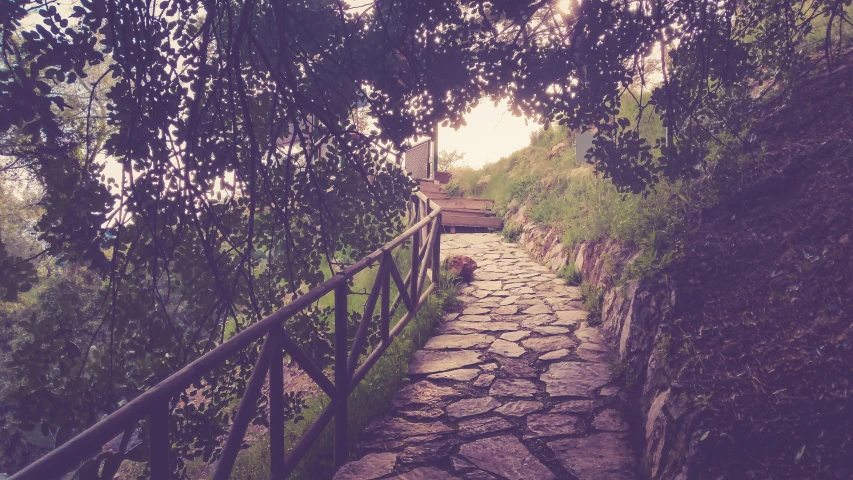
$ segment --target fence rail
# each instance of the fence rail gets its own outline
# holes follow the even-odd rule
[[[439,283],[440,259],[441,208],[418,191],[411,199],[412,226],[390,242],[299,297],[286,306],[249,327],[162,381],[96,424],[12,476],[12,480],[41,480],[59,478],[72,471],[92,473],[91,478],[113,478],[106,474],[119,468],[121,461],[102,450],[104,444],[121,435],[120,454],[126,448],[140,421],[148,418],[150,422],[149,465],[152,479],[165,479],[170,477],[169,452],[170,448],[169,429],[170,401],[188,388],[205,374],[256,341],[264,339],[250,378],[232,421],[213,478],[223,480],[230,476],[248,426],[254,416],[264,381],[269,378],[270,434],[270,465],[273,478],[284,479],[293,471],[331,419],[335,419],[334,460],[337,467],[347,459],[347,397],[426,302]],[[329,403],[286,456],[284,436],[284,396],[282,368],[269,368],[274,365],[282,366],[284,352],[331,398]],[[330,292],[334,292],[335,334],[334,384],[328,379],[322,370],[283,329],[284,322]],[[347,337],[348,307],[348,280],[378,262],[379,267],[351,347]],[[378,301],[379,305],[379,328],[381,341],[359,366],[359,362]],[[411,268],[404,279],[396,264],[392,252],[411,238]],[[401,302],[406,308],[404,316],[391,329],[390,320]],[[393,302],[390,297],[392,281],[399,292]],[[431,270],[431,283],[424,290],[427,270]]]

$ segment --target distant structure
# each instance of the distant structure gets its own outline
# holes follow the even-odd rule
[[[406,171],[410,173],[413,179],[418,180],[431,178],[431,161],[430,163],[431,140],[425,140],[404,152],[404,166]]]
[[[575,132],[575,158],[577,161],[582,163],[586,161],[585,158],[587,153],[593,149],[593,143],[594,133],[586,132],[587,133]]]

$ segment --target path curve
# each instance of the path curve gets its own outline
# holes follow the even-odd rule
[[[416,353],[409,369],[410,382],[395,395],[389,413],[371,423],[362,435],[354,460],[341,467],[334,480],[394,479],[399,480],[489,479],[528,480],[568,479],[587,480],[636,480],[636,456],[630,447],[626,410],[619,388],[611,383],[609,366],[613,357],[598,328],[588,327],[579,289],[567,286],[551,270],[531,260],[525,251],[493,234],[442,235],[442,255],[467,255],[480,265],[471,284],[460,286],[461,309],[446,316],[424,348]]]

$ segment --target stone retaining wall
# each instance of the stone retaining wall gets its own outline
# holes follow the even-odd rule
[[[536,225],[526,218],[524,207],[506,216],[523,228],[519,244],[534,256],[555,271],[571,261],[583,275],[583,279],[603,291],[602,323],[609,340],[618,350],[626,380],[626,390],[635,411],[644,426],[642,461],[642,472],[647,478],[657,480],[686,480],[688,459],[697,440],[690,427],[693,415],[685,398],[671,382],[675,366],[668,365],[664,347],[668,341],[666,331],[676,293],[674,287],[655,277],[616,286],[623,270],[641,253],[636,249],[628,247],[613,239],[581,243],[567,247],[561,243],[562,232]]]

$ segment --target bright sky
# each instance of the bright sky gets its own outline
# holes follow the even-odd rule
[[[528,145],[531,133],[541,128],[534,120],[528,120],[525,125],[525,118],[515,116],[507,110],[507,101],[502,101],[496,106],[492,101],[484,100],[465,117],[467,125],[455,130],[451,127],[439,127],[439,150],[450,151],[455,150],[466,155],[460,165],[478,168],[490,162],[494,162]]]

